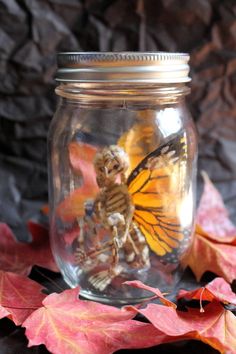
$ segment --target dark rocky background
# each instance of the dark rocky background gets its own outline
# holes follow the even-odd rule
[[[46,138],[49,124],[56,106],[56,98],[54,92],[55,83],[53,78],[56,68],[55,56],[57,51],[107,51],[137,50],[158,51],[185,51],[191,54],[192,95],[188,98],[189,106],[199,131],[199,170],[206,170],[223,195],[232,219],[236,223],[236,0],[230,0],[51,0],[0,0],[0,220],[8,223],[13,229],[19,239],[28,239],[25,222],[36,215],[39,209],[47,200]],[[17,333],[0,340],[1,354],[15,353],[42,352],[22,349],[25,345],[16,340]],[[171,349],[167,346],[159,353],[183,353],[183,348]],[[199,194],[201,190],[201,181],[199,177]],[[193,346],[197,348],[202,344],[197,343]],[[205,353],[216,352],[207,349]],[[195,353],[193,348],[190,353]]]

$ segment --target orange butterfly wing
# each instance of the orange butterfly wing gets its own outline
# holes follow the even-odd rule
[[[120,146],[125,150],[129,157],[130,165],[126,175],[129,175],[134,168],[142,161],[145,155],[149,152],[155,149],[157,142],[157,137],[154,133],[154,126],[150,124],[147,124],[147,119],[145,119],[143,123],[135,124],[129,131],[124,133],[119,139],[118,144]],[[148,118],[144,116],[143,118]]]
[[[182,136],[173,139],[167,143],[162,145],[143,159],[132,172],[129,177],[127,183],[135,207],[134,220],[137,224],[144,235],[151,249],[159,256],[164,256],[170,254],[180,247],[181,242],[184,238],[184,230],[181,224],[179,216],[179,211],[185,184],[186,172],[186,137]]]

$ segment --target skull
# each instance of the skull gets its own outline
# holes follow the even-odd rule
[[[129,159],[127,154],[122,148],[115,145],[113,145],[103,149],[103,150],[99,152],[95,155],[94,164],[97,177],[97,182],[99,187],[103,187],[115,182],[119,174],[124,174],[127,169],[128,169],[129,165]]]

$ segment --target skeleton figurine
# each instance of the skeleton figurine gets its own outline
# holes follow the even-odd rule
[[[101,191],[97,196],[94,203],[94,209],[95,215],[99,223],[105,228],[110,230],[112,236],[111,240],[102,245],[102,249],[87,256],[91,258],[95,258],[100,254],[105,251],[107,246],[110,247],[112,253],[111,258],[111,264],[110,268],[99,272],[89,278],[90,283],[96,288],[102,291],[110,284],[114,277],[120,274],[124,269],[119,263],[119,250],[123,250],[126,262],[132,266],[138,268],[150,267],[149,254],[149,250],[145,238],[142,234],[137,226],[133,221],[133,217],[134,207],[127,186],[125,174],[129,166],[129,160],[127,155],[122,148],[115,146],[110,146],[97,153],[95,157],[94,164],[97,179],[97,183]]]

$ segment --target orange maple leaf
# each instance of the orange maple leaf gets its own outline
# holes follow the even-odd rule
[[[58,216],[64,221],[68,222],[72,222],[78,217],[84,215],[84,205],[86,201],[95,197],[98,191],[98,187],[96,181],[96,177],[93,165],[93,160],[97,150],[96,148],[85,143],[71,142],[68,147],[69,153],[69,157],[70,163],[74,173],[80,176],[81,180],[81,186],[72,191],[69,196],[64,199],[58,206],[56,211]]]

